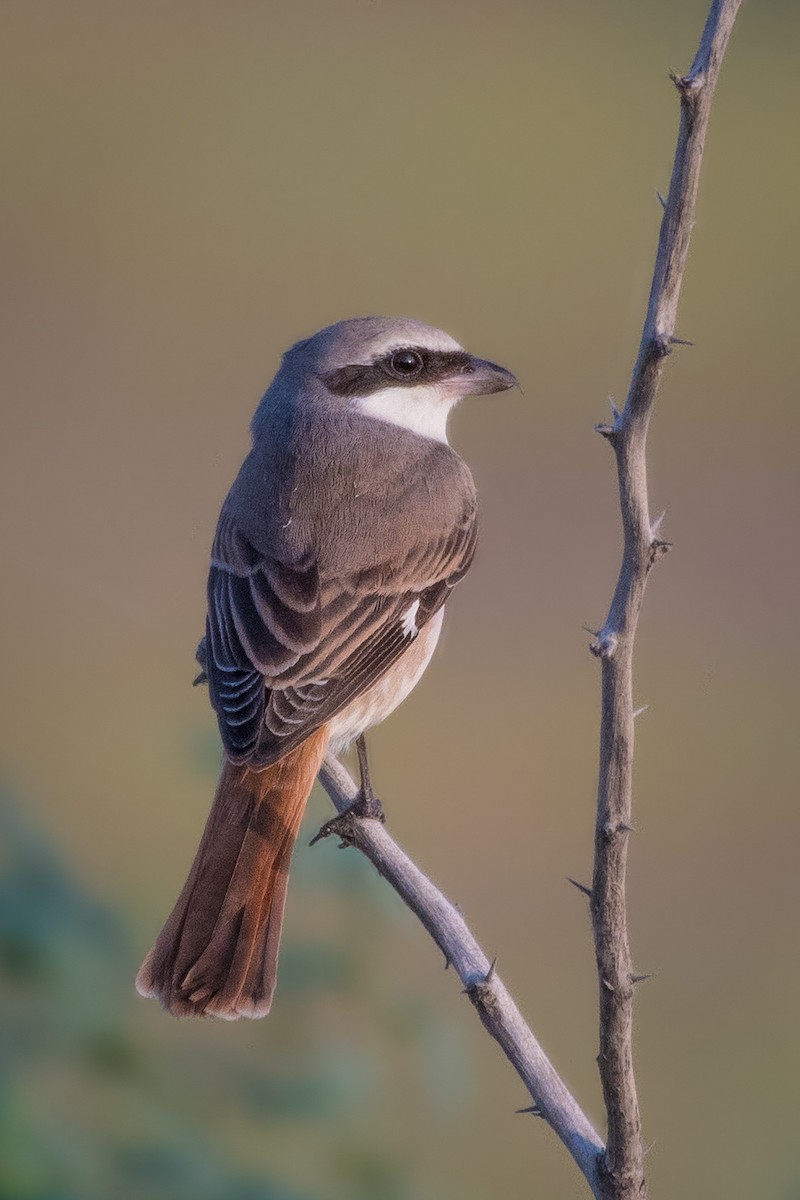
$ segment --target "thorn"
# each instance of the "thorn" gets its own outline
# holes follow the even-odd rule
[[[607,979],[603,978],[602,981],[603,986],[611,993],[615,993],[615,989],[611,983]]]
[[[570,882],[573,886],[590,899],[592,899],[593,894],[591,888],[590,888],[571,877],[566,877],[568,882]]]
[[[635,832],[635,828],[629,824],[625,823],[620,823],[619,827],[620,831],[624,832],[629,834]]]
[[[582,625],[581,628],[586,632],[590,634],[594,637],[599,637],[600,630],[592,628],[586,625]]]
[[[663,210],[667,209],[666,208],[666,201],[659,191],[656,190],[656,196]]]
[[[632,715],[635,720],[637,718],[649,709],[649,704],[646,704],[634,710]]]
[[[653,1139],[643,1150],[643,1157],[647,1157],[656,1144],[657,1139]]]
[[[663,333],[657,333],[652,339],[651,345],[654,357],[658,359],[668,356],[671,352],[671,336]]]
[[[635,985],[655,977],[655,973],[645,973],[643,974],[631,974],[630,979],[631,984]]]
[[[605,632],[601,630],[598,634],[594,642],[590,644],[589,649],[592,654],[596,657],[610,659],[614,655],[617,645],[617,637],[615,633]]]
[[[651,567],[665,555],[673,547],[673,543],[655,538],[651,543],[649,549],[649,567]]]
[[[691,347],[694,347],[695,343],[690,340],[684,339],[674,336],[670,336],[669,340],[672,345],[679,345]]]
[[[451,961],[448,955],[445,952],[444,957],[444,969],[445,971],[449,969],[451,965]]]
[[[604,437],[608,438],[612,437],[622,429],[624,422],[624,414],[617,407],[613,397],[608,394],[608,400],[611,408],[612,418],[612,424],[600,423],[595,425],[595,431]]]
[[[541,1109],[535,1104],[533,1105],[515,1110],[515,1114],[531,1114],[542,1118],[544,1115]]]
[[[695,75],[680,75],[674,71],[670,71],[669,76],[679,93],[683,101],[690,102],[696,101],[696,96],[705,84],[705,77],[702,73]]]
[[[201,671],[192,681],[192,686],[195,687],[204,684],[208,683],[208,677],[205,671]]]
[[[660,531],[661,526],[666,516],[666,510],[663,510],[659,516],[650,524],[650,534],[651,540],[656,540]]]
[[[461,994],[468,996],[473,1003],[487,1005],[493,1003],[493,997],[487,993],[491,987],[496,973],[496,957],[491,963],[485,975],[467,984],[461,990]]]

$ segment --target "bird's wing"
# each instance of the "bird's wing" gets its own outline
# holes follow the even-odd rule
[[[226,753],[233,762],[267,765],[291,749],[373,684],[411,643],[469,567],[477,540],[474,502],[466,499],[462,517],[443,534],[404,541],[402,547],[385,546],[383,560],[370,570],[322,579],[313,553],[287,558],[259,553],[224,509],[214,546],[209,578],[206,665],[212,703],[217,713]]]

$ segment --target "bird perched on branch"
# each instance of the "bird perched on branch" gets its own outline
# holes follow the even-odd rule
[[[415,686],[435,650],[447,598],[470,566],[476,542],[476,499],[471,473],[446,440],[447,413],[464,396],[496,393],[516,385],[515,376],[496,364],[472,356],[447,334],[416,321],[369,317],[336,323],[290,348],[252,420],[253,447],[222,507],[211,556],[206,635],[198,653],[222,735],[225,757],[216,795],[189,877],[167,922],[136,976],[140,993],[158,998],[174,1015],[212,1015],[226,1019],[264,1016],[271,1007],[291,855],[308,797],[326,752],[338,753],[359,738],[363,794],[356,813],[367,818],[381,815],[368,783],[363,733],[390,713]]]

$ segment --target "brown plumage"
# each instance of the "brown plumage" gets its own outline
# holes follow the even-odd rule
[[[270,1009],[291,854],[303,811],[327,745],[335,754],[400,703],[425,669],[438,639],[444,603],[473,560],[477,528],[475,489],[467,466],[445,441],[446,412],[463,396],[503,391],[516,381],[505,369],[467,354],[447,335],[416,322],[368,318],[335,325],[291,349],[252,421],[253,446],[222,508],[212,551],[203,660],[226,757],[211,813],[188,882],[137,978],[137,987],[177,1015],[262,1016]]]
[[[259,772],[225,762],[212,807],[189,877],[156,943],[141,966],[135,985],[142,995],[159,997],[173,1015],[211,1015],[228,1019],[263,1016],[269,1011],[275,986],[279,944],[291,856],[307,800],[326,749],[327,729],[323,727],[271,766]]]

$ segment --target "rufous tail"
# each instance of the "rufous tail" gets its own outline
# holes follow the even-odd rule
[[[137,975],[136,986],[141,995],[156,997],[173,1015],[211,1015],[229,1020],[260,1017],[269,1013],[276,981],[278,953],[291,857],[305,806],[327,747],[328,731],[324,726],[271,766],[257,772],[225,762],[212,807],[190,874],[173,910]]]

